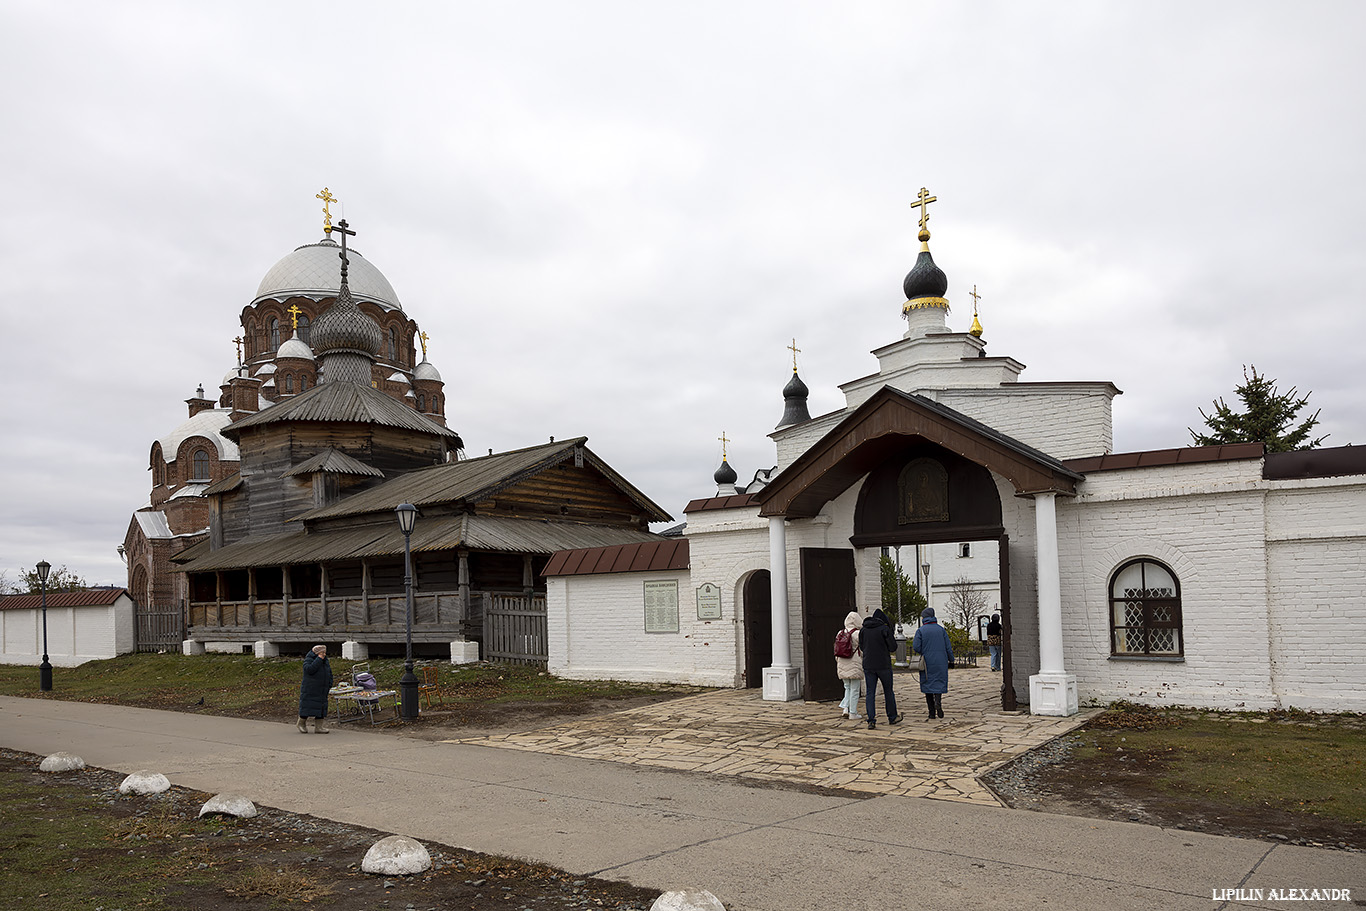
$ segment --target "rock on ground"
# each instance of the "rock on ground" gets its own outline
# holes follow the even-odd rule
[[[407,875],[423,872],[430,868],[432,864],[429,852],[423,845],[413,839],[399,835],[393,835],[376,842],[367,852],[363,860],[361,870],[366,873],[385,875]]]
[[[39,768],[43,772],[59,772],[86,769],[86,764],[82,758],[69,752],[58,752],[45,757],[41,762]]]
[[[219,814],[242,818],[250,818],[257,815],[257,810],[253,802],[244,796],[224,793],[213,796],[200,809],[199,817],[211,814]]]
[[[134,794],[147,795],[165,792],[170,788],[170,783],[166,776],[149,770],[138,770],[128,775],[120,785],[119,794]]]
[[[705,890],[680,890],[666,892],[660,895],[651,907],[651,911],[725,911],[724,906],[715,895]]]

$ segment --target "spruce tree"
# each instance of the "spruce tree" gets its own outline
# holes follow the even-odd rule
[[[1319,423],[1319,410],[1296,425],[1298,413],[1307,406],[1309,394],[1297,398],[1295,386],[1283,394],[1277,390],[1276,380],[1259,374],[1253,365],[1243,368],[1244,384],[1234,390],[1244,405],[1244,411],[1233,411],[1221,397],[1213,402],[1213,414],[1207,414],[1200,408],[1200,413],[1211,433],[1203,434],[1188,428],[1196,445],[1202,446],[1254,442],[1264,442],[1268,452],[1281,452],[1318,447],[1326,437],[1309,439],[1310,430]]]

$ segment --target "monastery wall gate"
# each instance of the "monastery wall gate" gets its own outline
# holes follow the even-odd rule
[[[151,606],[138,606],[135,611],[136,624],[135,633],[135,647],[137,652],[179,652],[185,636],[184,611],[177,607]]]
[[[484,659],[515,663],[548,665],[548,627],[546,599],[544,595],[522,596],[485,593],[483,597]]]

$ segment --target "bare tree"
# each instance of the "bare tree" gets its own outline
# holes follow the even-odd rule
[[[989,601],[985,593],[975,588],[965,577],[961,576],[952,583],[948,604],[951,624],[966,632],[971,637],[974,632],[977,617],[988,614]]]

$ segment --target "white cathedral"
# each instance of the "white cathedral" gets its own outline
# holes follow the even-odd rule
[[[849,609],[865,615],[882,604],[878,558],[888,549],[919,545],[938,554],[993,555],[999,567],[990,593],[1006,628],[1002,706],[1058,716],[1114,700],[1227,709],[1366,711],[1366,682],[1360,650],[1366,622],[1366,446],[1269,453],[1259,443],[1114,454],[1111,401],[1120,391],[1110,382],[1025,382],[1017,359],[988,355],[977,320],[967,333],[947,329],[947,279],[931,257],[922,190],[919,259],[904,280],[903,337],[873,351],[878,370],[843,384],[845,408],[812,418],[806,410],[806,388],[795,372],[784,393],[787,407],[775,432],[776,467],[742,489],[728,463],[717,473],[717,494],[689,502],[682,538],[558,552],[546,567],[550,670],[565,677],[684,681],[712,686],[761,687],[768,700],[838,698],[830,643]]]

